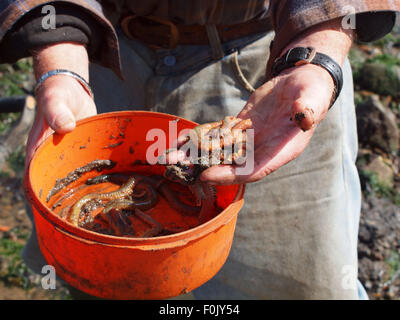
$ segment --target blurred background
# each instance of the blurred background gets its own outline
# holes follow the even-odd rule
[[[366,288],[370,299],[393,299],[400,300],[400,179],[399,170],[400,154],[399,150],[400,106],[400,26],[396,26],[395,30],[379,41],[369,44],[354,44],[350,54],[350,59],[353,69],[359,142],[358,167],[362,186],[363,198],[359,236],[359,278]],[[4,64],[0,66],[0,299],[71,299],[68,289],[61,283],[57,283],[57,290],[43,290],[41,284],[41,275],[36,275],[27,268],[20,256],[22,248],[29,237],[32,226],[25,212],[24,198],[22,185],[24,164],[24,152],[27,134],[33,116],[32,101],[19,98],[32,94],[35,82],[32,72],[32,60],[24,59],[12,65]],[[20,112],[5,112],[11,104],[18,108]]]

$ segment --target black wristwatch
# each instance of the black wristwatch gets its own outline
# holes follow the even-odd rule
[[[324,68],[329,72],[333,79],[335,86],[335,90],[333,98],[330,107],[333,105],[340,93],[343,85],[343,76],[341,68],[335,61],[328,56],[322,53],[318,53],[314,48],[310,47],[297,47],[288,50],[284,55],[280,57],[275,60],[272,66],[272,76],[275,77],[284,70],[293,67],[311,63],[312,64],[318,65]]]

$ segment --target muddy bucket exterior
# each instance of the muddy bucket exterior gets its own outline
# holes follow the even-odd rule
[[[37,150],[30,164],[24,183],[27,198],[32,206],[40,248],[47,262],[55,267],[57,275],[79,290],[98,297],[113,299],[162,299],[177,296],[195,289],[213,277],[226,261],[231,247],[238,213],[243,205],[244,185],[217,186],[217,203],[224,210],[207,222],[191,229],[175,234],[150,238],[117,237],[96,233],[73,225],[52,212],[46,198],[56,181],[77,168],[97,159],[110,159],[117,163],[112,172],[135,171],[139,166],[146,173],[161,174],[159,167],[146,164],[146,153],[154,141],[147,134],[152,129],[162,130],[166,135],[167,142],[177,137],[170,137],[172,123],[179,133],[182,129],[195,127],[196,123],[174,116],[160,113],[133,111],[125,111],[98,115],[78,122],[76,129],[71,134],[50,136]]]

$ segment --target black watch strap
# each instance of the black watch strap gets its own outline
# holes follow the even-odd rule
[[[332,59],[328,56],[322,53],[318,53],[314,48],[310,47],[297,47],[288,50],[284,55],[280,57],[275,60],[272,66],[272,76],[275,77],[284,70],[293,67],[298,66],[309,63],[313,64],[318,65],[324,68],[329,72],[333,79],[335,86],[335,91],[331,103],[330,107],[333,105],[340,93],[343,85],[343,76],[341,67]]]

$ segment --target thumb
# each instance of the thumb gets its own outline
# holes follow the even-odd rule
[[[72,131],[75,127],[77,121],[72,109],[76,108],[74,100],[78,100],[80,105],[82,106],[86,94],[82,89],[79,83],[74,79],[66,77],[54,77],[46,80],[46,81],[39,89],[36,94],[38,105],[39,113],[41,113],[44,117],[51,129],[58,133],[66,133]]]
[[[57,98],[50,99],[43,105],[43,109],[42,111],[45,118],[51,129],[58,133],[65,133],[70,132],[75,129],[76,122],[73,114],[70,109],[65,102],[65,101],[57,97]]]
[[[293,102],[291,110],[291,115],[290,119],[295,122],[298,127],[304,131],[307,131],[316,127],[325,117],[329,108],[330,103],[330,99],[326,99],[332,95],[328,90],[318,90],[318,86],[314,85],[302,90],[298,98]]]
[[[68,100],[66,100],[64,96],[57,93],[53,93],[55,94],[46,95],[38,99],[39,108],[41,113],[51,129],[58,133],[66,133],[71,131],[75,128],[76,122],[75,118],[71,110],[68,105]]]
[[[305,131],[309,130],[315,127],[316,123],[316,115],[313,107],[308,105],[304,102],[300,100],[296,100],[292,105],[291,120],[295,122],[298,127]]]

